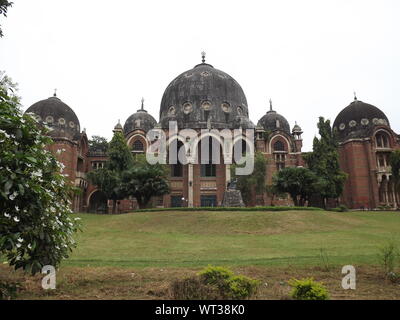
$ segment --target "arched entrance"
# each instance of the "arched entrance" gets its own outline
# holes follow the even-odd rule
[[[90,196],[89,203],[89,212],[92,213],[100,213],[104,214],[108,213],[108,207],[107,203],[108,201],[106,195],[101,191],[97,190]]]

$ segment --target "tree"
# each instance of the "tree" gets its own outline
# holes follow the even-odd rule
[[[4,17],[8,17],[7,16],[8,7],[11,7],[13,4],[13,2],[10,2],[6,0],[0,0],[0,16],[3,15]],[[3,33],[1,27],[0,30],[0,37],[3,37]]]
[[[319,187],[319,180],[317,176],[310,170],[306,168],[300,167],[289,167],[284,169],[283,169],[276,173],[273,178],[273,187],[277,193],[288,193],[291,197],[296,207],[297,206],[304,206],[305,202],[309,201],[310,197],[314,194]]]
[[[232,165],[231,169],[231,173],[232,177],[237,179],[237,187],[241,192],[243,200],[248,206],[252,198],[252,194],[254,190],[257,194],[261,193],[264,194],[266,187],[266,170],[267,160],[261,152],[256,152],[254,159],[254,169],[251,175],[235,175],[236,167],[244,165]]]
[[[41,127],[32,116],[22,113],[19,107],[19,98],[15,95],[16,87],[8,77],[1,73],[0,78],[0,254],[6,258],[9,265],[17,269],[22,269],[33,274],[40,272],[43,266],[50,265],[57,267],[61,261],[69,256],[69,252],[76,246],[73,235],[79,228],[79,223],[71,217],[70,200],[72,189],[66,177],[61,174],[63,166],[46,148],[53,140],[45,136],[46,128]]]
[[[133,158],[131,152],[130,152],[123,134],[119,132],[115,132],[113,138],[108,146],[107,154],[109,158],[104,168],[97,169],[88,173],[88,179],[103,192],[104,192],[108,199],[113,200],[113,205],[112,214],[116,213],[117,205],[117,201],[124,199],[126,195],[122,186],[122,177],[125,171],[129,170],[133,165]],[[96,138],[96,142],[104,143],[104,138],[99,137],[100,139]]]
[[[167,165],[157,164],[152,165],[148,163],[143,155],[139,155],[135,158],[133,167],[123,173],[122,178],[123,190],[126,195],[135,197],[140,208],[147,208],[152,196],[161,196],[167,194],[170,190],[168,182],[168,177],[169,173]]]
[[[399,192],[400,188],[400,150],[394,150],[390,155],[389,160],[389,164],[391,167],[392,176],[396,192],[397,193]],[[398,198],[394,200],[397,202],[397,206],[399,206]]]
[[[95,185],[105,194],[107,198],[113,201],[113,205],[112,212],[114,215],[116,212],[116,207],[117,201],[123,199],[125,195],[124,194],[121,188],[122,188],[120,176],[114,171],[110,170],[106,168],[99,168],[88,173],[88,179]]]
[[[338,148],[338,141],[336,133],[331,129],[330,120],[326,120],[321,116],[317,126],[319,130],[320,140],[315,136],[313,143],[313,151],[304,155],[305,160],[309,169],[315,173],[320,179],[320,187],[317,193],[321,200],[323,208],[326,208],[326,200],[329,198],[339,198],[342,193],[347,176],[344,172],[340,170]]]
[[[100,136],[94,135],[93,135],[91,139],[87,142],[89,142],[89,147],[90,151],[94,152],[107,153],[109,143],[108,142],[106,138]]]
[[[107,154],[109,158],[107,164],[107,168],[112,171],[115,171],[120,174],[124,171],[130,169],[133,164],[133,157],[128,147],[125,139],[122,133],[117,131],[114,135],[109,145]]]

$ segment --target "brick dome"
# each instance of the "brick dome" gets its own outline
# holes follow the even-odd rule
[[[75,113],[68,105],[63,102],[54,94],[52,97],[35,103],[27,109],[25,113],[32,113],[35,118],[42,124],[45,124],[51,128],[49,134],[51,137],[62,137],[72,139],[76,139],[80,131],[80,125],[79,120]]]
[[[339,141],[355,138],[362,138],[369,137],[372,133],[373,128],[378,125],[382,125],[390,127],[389,121],[385,114],[378,108],[370,104],[361,101],[356,99],[348,106],[341,111],[336,118],[333,125],[333,129],[337,131],[339,139]]]

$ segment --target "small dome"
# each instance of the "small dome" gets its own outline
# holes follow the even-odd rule
[[[63,102],[54,94],[54,96],[44,100],[39,101],[28,108],[25,113],[32,113],[34,117],[38,120],[40,124],[45,124],[51,128],[49,135],[53,137],[62,137],[76,140],[80,132],[80,124],[78,118],[73,110],[68,105]]]
[[[272,101],[270,101],[270,109],[259,121],[257,126],[263,127],[264,130],[269,131],[273,131],[280,130],[285,132],[290,135],[290,126],[286,118],[279,114],[275,111],[272,108]]]
[[[118,121],[117,125],[115,125],[114,130],[121,130],[122,132],[123,128],[119,120]]]
[[[181,74],[172,81],[166,89],[162,98],[160,109],[160,122],[163,128],[168,128],[170,121],[177,121],[179,128],[206,128],[210,126],[217,129],[230,128],[239,128],[240,123],[245,122],[249,115],[246,97],[239,83],[229,75],[204,62],[204,55],[202,64],[197,65],[192,69]]]
[[[157,123],[157,121],[149,114],[147,112],[144,108],[143,104],[144,100],[142,98],[142,104],[141,109],[140,109],[135,113],[130,116],[126,121],[124,125],[124,134],[127,135],[131,132],[135,130],[141,130],[147,133],[149,131],[155,127]]]
[[[302,133],[302,129],[301,128],[296,122],[295,125],[292,130],[292,133]]]
[[[382,125],[390,127],[389,121],[385,114],[378,108],[374,106],[355,99],[352,103],[341,111],[336,118],[332,128],[338,132],[339,141],[343,141],[347,139],[356,138],[363,138],[371,136],[373,128],[378,125]]]

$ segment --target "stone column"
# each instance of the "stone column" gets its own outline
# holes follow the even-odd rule
[[[230,183],[231,179],[231,164],[226,164],[225,167],[226,172],[225,173],[226,180],[225,187],[227,187],[229,181]]]
[[[193,207],[193,163],[189,163],[188,166],[188,207]]]

